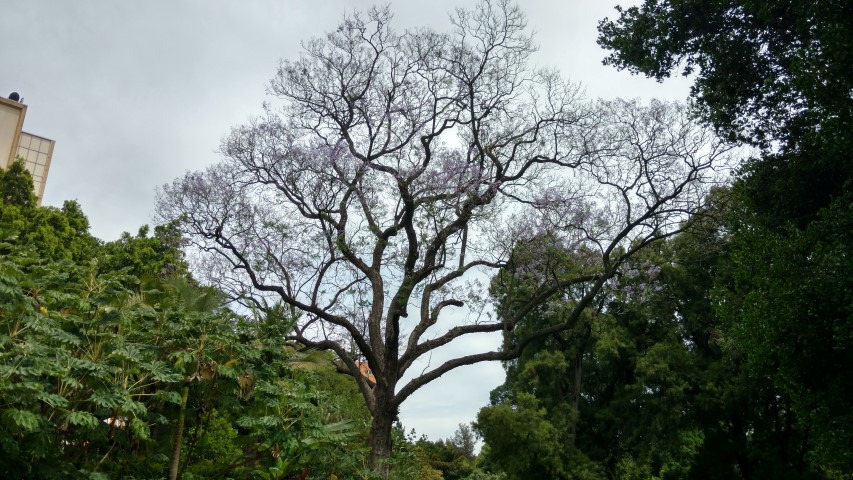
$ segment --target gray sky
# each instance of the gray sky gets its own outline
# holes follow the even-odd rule
[[[156,189],[188,170],[200,169],[217,161],[219,141],[231,128],[260,113],[263,100],[274,102],[264,91],[281,58],[295,59],[302,41],[335,28],[344,11],[363,10],[376,2],[360,0],[185,0],[107,1],[3,0],[3,27],[0,31],[0,96],[18,90],[29,106],[24,130],[57,140],[43,204],[60,206],[65,199],[77,199],[90,219],[93,234],[105,240],[115,239],[123,231],[135,232],[143,224],[151,222]],[[660,98],[680,101],[687,97],[689,82],[677,78],[662,84],[600,65],[605,53],[595,44],[597,20],[614,15],[615,0],[528,0],[521,3],[540,48],[533,61],[539,66],[557,67],[565,77],[583,84],[589,97]],[[401,409],[403,424],[435,439],[451,436],[459,422],[472,422],[479,408],[487,404],[489,392],[503,381],[503,371],[498,363],[459,368],[414,394]],[[426,25],[443,31],[448,27],[447,12],[470,3],[463,0],[403,1],[390,1],[397,29]],[[499,344],[499,336],[477,338],[456,349],[490,349]],[[456,353],[448,348],[443,355]]]

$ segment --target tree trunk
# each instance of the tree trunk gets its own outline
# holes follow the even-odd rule
[[[391,433],[396,413],[394,408],[379,408],[373,416],[368,437],[368,445],[370,449],[370,454],[368,460],[368,467],[381,475],[383,479],[388,479],[390,474],[390,465],[387,461],[391,455],[392,439]]]
[[[579,420],[579,402],[581,393],[582,381],[582,371],[583,349],[576,357],[575,366],[574,384],[572,401],[573,409],[573,414],[570,427],[570,449],[575,447],[577,431],[577,424]]]
[[[181,406],[177,422],[172,457],[170,463],[169,480],[176,480],[179,472],[180,458],[184,427],[189,386],[185,384],[182,390]]]

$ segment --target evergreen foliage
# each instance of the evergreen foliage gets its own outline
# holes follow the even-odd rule
[[[717,479],[740,478],[842,478],[838,458],[826,459],[825,452],[839,444],[828,446],[817,440],[838,428],[831,422],[846,422],[846,411],[815,408],[806,418],[796,404],[802,401],[787,385],[807,385],[810,380],[799,375],[814,367],[827,370],[812,375],[832,383],[837,394],[850,377],[817,359],[803,359],[802,353],[788,352],[789,364],[774,366],[771,377],[753,342],[765,343],[775,325],[741,316],[733,323],[728,309],[763,308],[755,302],[740,300],[731,293],[742,272],[743,260],[733,255],[737,248],[721,221],[723,207],[733,200],[727,191],[717,191],[707,212],[694,218],[690,230],[635,259],[570,334],[552,337],[531,347],[516,361],[506,363],[507,382],[492,393],[492,405],[481,410],[476,425],[486,441],[485,462],[490,469],[505,472],[509,479],[538,478],[568,479],[581,478],[700,478]],[[565,303],[575,302],[582,292],[567,292],[563,298],[529,315],[516,331],[504,333],[507,348],[533,324],[558,322]],[[799,339],[805,353],[810,340],[830,338],[826,321],[812,323],[813,336]],[[505,309],[513,304],[507,297],[515,293],[497,278],[493,286]],[[836,409],[845,402],[841,395],[825,402]],[[778,254],[770,249],[755,255],[760,263],[764,256]],[[777,349],[792,343],[777,337]],[[786,292],[806,298],[815,292]],[[823,351],[824,360],[840,353]],[[778,352],[766,352],[770,359],[777,360]],[[787,267],[779,258],[774,264]]]
[[[732,189],[736,205],[727,221],[732,259],[732,283],[717,287],[721,317],[728,328],[727,342],[740,354],[752,378],[762,379],[788,399],[818,463],[845,473],[853,470],[850,446],[853,441],[853,402],[850,395],[853,377],[844,366],[853,362],[853,300],[853,243],[850,235],[853,206],[853,138],[850,127],[853,117],[853,43],[853,3],[829,0],[803,1],[732,0],[719,2],[684,0],[646,0],[641,6],[620,10],[618,20],[601,22],[599,43],[612,51],[605,62],[662,80],[680,67],[697,75],[692,91],[700,106],[699,117],[732,137],[743,139],[762,149],[759,155],[745,163]]]
[[[259,320],[264,312],[251,317],[228,310],[217,290],[199,286],[187,275],[174,229],[159,226],[151,238],[144,226],[137,236],[123,235],[119,241],[104,243],[88,234],[88,221],[75,202],[67,202],[62,210],[20,200],[32,197],[32,180],[17,166],[0,175],[0,219],[0,387],[0,470],[18,478],[164,478],[171,465],[178,478],[319,478],[363,476],[365,451],[358,440],[367,419],[345,416],[358,410],[339,401],[356,386],[322,379],[338,377],[329,356],[300,354],[286,343],[280,331]]]

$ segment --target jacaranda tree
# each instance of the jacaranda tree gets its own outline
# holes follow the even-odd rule
[[[271,295],[301,313],[290,338],[306,346],[335,351],[341,369],[355,377],[373,418],[369,438],[371,466],[387,475],[392,425],[401,404],[418,389],[458,366],[515,357],[531,339],[567,329],[625,260],[646,245],[678,230],[681,219],[699,205],[716,166],[729,152],[709,131],[692,125],[684,106],[657,102],[644,106],[632,101],[590,102],[554,71],[533,69],[527,62],[534,49],[522,12],[505,1],[484,1],[472,10],[457,10],[446,34],[422,28],[400,32],[390,29],[391,14],[386,8],[348,16],[332,33],[306,42],[300,58],[284,61],[268,87],[276,99],[259,118],[234,129],[222,144],[223,161],[202,172],[191,172],[162,189],[158,210],[163,220],[176,222],[198,252],[198,272],[234,297],[248,303]],[[548,229],[567,245],[582,246],[591,252],[582,267],[558,277],[541,278],[515,317],[491,318],[481,314],[486,293],[476,282],[505,265],[515,244]],[[446,345],[474,335],[512,329],[519,317],[568,285],[585,285],[590,293],[562,323],[534,331],[513,350],[466,353],[401,381],[417,360]],[[373,375],[361,374],[365,362]]]

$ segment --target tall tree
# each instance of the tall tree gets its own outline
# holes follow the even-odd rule
[[[814,444],[809,442],[810,428],[797,419],[790,394],[766,378],[755,375],[743,364],[741,351],[726,334],[727,324],[716,313],[713,291],[731,285],[734,267],[729,237],[719,215],[719,200],[730,196],[727,192],[716,192],[717,207],[693,218],[690,230],[633,259],[630,268],[614,284],[614,288],[589,310],[590,316],[569,334],[557,335],[531,345],[519,359],[505,363],[507,382],[492,393],[492,404],[479,412],[477,426],[484,436],[484,458],[491,467],[514,478],[784,478],[836,478],[822,473],[823,465]],[[578,295],[568,291],[564,297],[530,313],[514,331],[504,333],[507,348],[538,322],[556,322]],[[495,293],[505,298],[510,293],[496,280]]]
[[[516,357],[530,340],[569,328],[623,262],[641,248],[678,230],[681,218],[699,204],[717,163],[729,152],[711,133],[692,124],[684,107],[658,102],[643,107],[632,101],[587,102],[554,72],[530,69],[527,61],[533,49],[521,11],[504,1],[485,2],[470,11],[456,11],[449,34],[420,29],[397,33],[389,27],[391,15],[386,8],[347,17],[334,32],[305,43],[303,55],[297,61],[283,61],[269,88],[282,104],[279,110],[268,108],[264,117],[235,129],[223,142],[224,161],[203,172],[190,173],[163,188],[159,209],[162,218],[175,221],[204,256],[209,279],[238,298],[276,295],[286,304],[303,312],[291,338],[309,347],[334,350],[343,369],[357,379],[373,419],[369,437],[372,467],[388,472],[382,461],[390,454],[392,425],[400,404],[421,387],[459,366]],[[515,243],[548,229],[567,244],[583,245],[590,253],[583,268],[539,280],[516,317],[495,320],[482,315],[477,280],[504,266]],[[428,369],[401,384],[401,380],[418,359],[469,335],[512,329],[520,316],[568,285],[585,285],[589,292],[561,324],[534,331],[513,350],[468,353]],[[464,312],[450,326],[443,320],[451,306]],[[373,377],[360,374],[360,362],[367,362]]]
[[[639,7],[619,10],[619,19],[600,23],[600,43],[613,51],[605,62],[662,80],[683,65],[685,73],[696,73],[693,93],[699,102],[701,117],[719,129],[762,148],[760,155],[745,165],[734,188],[738,205],[728,226],[732,234],[735,280],[721,299],[721,312],[729,324],[728,334],[756,378],[771,378],[775,386],[791,397],[798,418],[809,430],[809,440],[825,465],[835,465],[843,471],[853,470],[853,457],[848,446],[853,440],[850,396],[837,393],[853,389],[853,375],[839,366],[853,362],[853,304],[848,293],[853,289],[853,241],[850,237],[849,217],[853,200],[853,138],[849,127],[853,119],[853,3],[828,0],[814,1],[727,0],[719,3],[688,0],[648,0]]]
[[[101,265],[104,270],[115,270],[124,269],[129,274],[142,280],[147,280],[151,281],[186,275],[188,267],[181,251],[182,239],[176,228],[172,225],[159,225],[154,228],[154,234],[149,237],[150,227],[146,225],[139,229],[137,235],[133,236],[125,231],[118,240],[106,242],[101,250]]]

